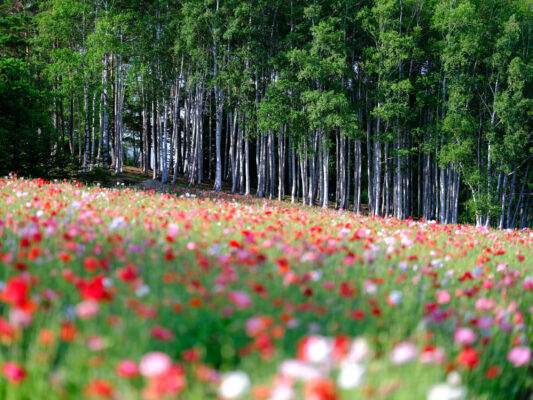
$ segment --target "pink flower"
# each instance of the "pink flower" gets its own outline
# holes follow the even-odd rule
[[[136,377],[139,373],[139,371],[136,362],[132,360],[128,359],[124,359],[119,362],[116,367],[116,373],[120,376],[126,378],[132,378]]]
[[[444,304],[449,302],[451,298],[451,297],[448,291],[444,290],[438,290],[436,293],[436,297],[438,305],[439,304]]]
[[[173,223],[170,223],[168,226],[168,228],[169,236],[173,238],[178,234],[179,230],[179,226]]]
[[[76,305],[76,315],[81,319],[88,319],[96,316],[99,312],[99,305],[97,301],[93,300],[86,300],[81,302]]]
[[[441,364],[445,362],[446,358],[445,352],[443,348],[439,347],[432,346],[428,346],[423,349],[420,355],[420,362],[428,364]]]
[[[477,322],[477,327],[484,330],[487,329],[489,329],[494,321],[492,317],[486,315],[481,317],[480,317],[478,321]]]
[[[87,344],[88,348],[92,351],[100,351],[104,349],[105,345],[105,343],[102,337],[95,335],[94,336],[90,336],[87,340]]]
[[[417,347],[413,344],[409,342],[402,342],[395,346],[391,353],[390,359],[393,364],[402,364],[408,362],[412,360],[416,357],[417,353]]]
[[[279,371],[282,376],[305,381],[320,378],[322,375],[318,369],[311,365],[305,362],[298,360],[291,359],[283,362],[279,367]]]
[[[10,311],[9,318],[10,323],[14,326],[20,328],[24,328],[30,325],[30,324],[32,320],[32,314],[29,312],[22,309],[16,308],[15,308]]]
[[[251,317],[246,321],[245,326],[246,332],[249,337],[253,337],[260,333],[264,328],[265,327],[264,320],[263,318],[259,317]]]
[[[455,331],[454,336],[454,341],[457,343],[468,346],[475,342],[477,336],[473,330],[467,327],[460,327]]]
[[[531,349],[526,346],[517,346],[510,350],[507,356],[508,361],[512,363],[515,368],[525,365],[529,364],[531,360]]]
[[[524,290],[532,290],[533,292],[533,278],[529,277],[524,280],[523,287]]]
[[[477,311],[478,310],[487,311],[492,309],[495,305],[495,301],[493,299],[485,298],[480,298],[478,299],[477,299],[475,307]]]
[[[141,360],[139,366],[139,370],[142,375],[147,378],[150,378],[158,376],[164,373],[171,368],[172,362],[170,358],[167,354],[160,352],[151,352],[144,355]]]
[[[240,309],[244,309],[250,307],[252,303],[247,293],[240,291],[233,291],[228,293],[228,298],[236,307]]]
[[[2,366],[2,372],[6,379],[10,382],[16,384],[20,383],[25,377],[26,373],[24,369],[18,364],[14,362],[5,362]]]

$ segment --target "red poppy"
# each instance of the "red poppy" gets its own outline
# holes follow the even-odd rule
[[[73,323],[69,321],[66,321],[62,323],[60,331],[60,339],[66,342],[72,342],[75,338],[77,334],[77,329]]]
[[[85,386],[84,391],[85,396],[92,398],[99,398],[108,399],[112,398],[114,391],[113,385],[110,381],[100,378],[96,378],[91,381]]]
[[[488,366],[485,372],[485,378],[489,379],[493,379],[497,377],[499,374],[500,373],[498,365]]]
[[[99,263],[97,259],[95,257],[89,256],[84,259],[83,264],[86,270],[91,273],[95,272],[97,270]]]
[[[479,361],[479,356],[476,350],[470,347],[465,347],[458,356],[457,358],[457,362],[461,365],[465,366],[469,369],[473,369],[474,368],[478,365]]]
[[[339,397],[336,388],[335,384],[331,380],[322,378],[314,379],[307,382],[304,387],[304,396],[306,400],[337,400]]]
[[[26,280],[19,276],[20,277],[14,277],[9,279],[5,288],[2,292],[1,299],[5,302],[17,307],[22,308],[27,301],[27,297],[29,293],[29,288]]]
[[[360,320],[364,319],[365,315],[365,312],[362,310],[358,309],[351,312],[351,317],[356,320]]]
[[[93,278],[87,279],[81,279],[76,285],[81,294],[82,298],[85,300],[89,300],[104,301],[109,300],[112,298],[111,294],[105,287],[103,283],[105,277],[102,275]]]

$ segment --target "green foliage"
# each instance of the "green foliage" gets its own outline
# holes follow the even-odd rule
[[[323,145],[332,147],[338,134],[362,142],[362,182],[372,184],[371,168],[379,170],[382,185],[389,188],[398,170],[431,174],[431,180],[439,180],[437,172],[420,169],[418,155],[427,157],[429,169],[447,168],[460,174],[461,204],[470,199],[478,212],[490,213],[502,203],[498,176],[518,177],[515,188],[529,188],[525,172],[533,158],[533,66],[530,47],[533,18],[531,1],[491,0],[331,0],[250,0],[184,0],[132,1],[40,0],[27,6],[10,0],[2,0],[0,7],[0,55],[8,70],[23,68],[20,79],[7,83],[5,103],[17,111],[7,114],[11,122],[31,112],[34,117],[52,119],[56,128],[47,147],[53,156],[37,160],[35,166],[53,159],[81,163],[74,150],[82,141],[83,124],[95,113],[96,135],[99,139],[101,95],[107,89],[110,139],[116,126],[115,103],[123,95],[122,120],[127,134],[123,142],[128,149],[140,143],[143,112],[153,104],[161,110],[180,87],[179,107],[194,106],[196,93],[203,92],[203,138],[211,137],[215,114],[222,117],[222,144],[228,142],[228,117],[236,112],[251,155],[256,149],[252,139],[268,132],[288,134],[292,147],[309,151],[319,136]],[[36,99],[26,111],[18,108],[17,89]],[[426,195],[437,199],[439,183],[434,181]],[[411,198],[422,184],[412,179]],[[117,75],[123,80],[124,91],[117,92]],[[380,147],[376,161],[371,153]],[[343,171],[343,180],[354,172]],[[85,110],[85,93],[90,100]],[[24,64],[9,64],[14,59]],[[215,90],[219,97],[216,110]]]
[[[30,72],[22,61],[11,58],[0,59],[0,117],[0,174],[2,175],[12,172],[22,175],[32,175],[36,176],[45,175],[50,163],[50,154],[52,150],[52,127],[46,109],[46,99],[41,92],[32,87]]]

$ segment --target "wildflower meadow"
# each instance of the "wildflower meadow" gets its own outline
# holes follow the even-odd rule
[[[457,400],[528,399],[533,394],[531,359],[533,296],[533,232],[529,230],[497,230],[490,228],[358,215],[354,213],[297,206],[288,203],[205,192],[160,193],[122,188],[109,189],[60,181],[29,180],[11,177],[0,180],[0,400],[111,399],[119,400],[208,399],[336,400],[353,399]]]

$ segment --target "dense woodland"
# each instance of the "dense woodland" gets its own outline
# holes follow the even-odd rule
[[[468,222],[503,228],[533,227],[533,0],[38,0],[28,3],[1,0],[0,15],[0,173],[39,174],[56,165],[74,164],[84,171],[105,167],[120,175],[125,164],[140,166],[145,173],[170,184],[181,174],[193,185],[210,180],[218,191],[226,181],[234,192],[276,199],[290,196],[293,202],[360,211],[365,204],[372,214],[422,218],[447,223]]]

